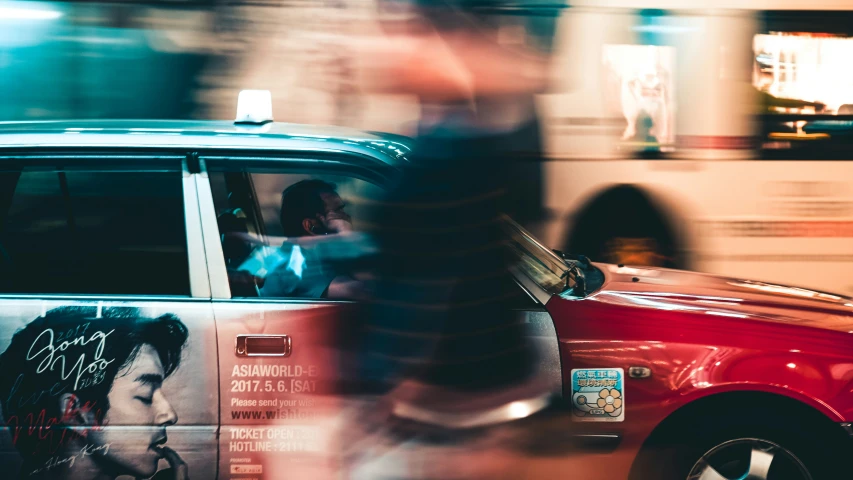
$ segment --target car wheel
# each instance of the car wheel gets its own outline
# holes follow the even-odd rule
[[[794,452],[776,443],[757,438],[740,438],[727,441],[715,446],[703,454],[694,464],[687,475],[687,480],[726,480],[743,479],[766,480],[815,480],[802,461]]]
[[[652,438],[644,447],[636,462],[632,479],[637,480],[819,480],[836,478],[843,473],[840,451],[827,441],[830,436],[823,436],[819,428],[798,425],[790,420],[775,422],[757,422],[751,419],[743,419],[691,424],[682,424],[678,432],[670,432],[666,438]]]

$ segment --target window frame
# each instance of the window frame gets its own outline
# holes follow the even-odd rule
[[[181,174],[182,194],[189,289],[187,295],[139,294],[108,294],[95,292],[79,293],[46,293],[42,292],[20,293],[0,292],[0,300],[15,299],[71,300],[160,301],[189,301],[210,300],[210,285],[202,239],[200,215],[194,177],[189,168],[186,154],[173,151],[134,150],[131,154],[125,149],[110,149],[43,149],[23,149],[19,151],[0,151],[0,165],[12,165],[26,168],[34,166],[84,168],[98,169],[107,172],[120,172],[127,168],[152,172],[163,169],[176,170]]]
[[[350,154],[337,154],[340,160],[318,159],[315,151],[292,151],[283,156],[259,156],[257,152],[247,152],[242,155],[235,152],[228,155],[200,155],[199,160],[201,173],[197,177],[197,185],[205,252],[207,256],[207,267],[210,274],[211,299],[215,302],[257,304],[261,303],[282,304],[320,304],[325,305],[360,304],[356,301],[321,298],[313,299],[306,298],[232,297],[224,258],[208,169],[208,165],[212,163],[218,166],[231,164],[241,169],[266,168],[281,170],[281,174],[302,173],[308,172],[325,175],[347,176],[382,186],[393,178],[396,172],[391,166],[384,164],[384,169],[375,169],[370,166],[358,163],[358,156]],[[545,305],[552,295],[534,283],[527,280],[526,276],[513,270],[513,280],[534,305],[517,310],[530,311],[545,311]]]

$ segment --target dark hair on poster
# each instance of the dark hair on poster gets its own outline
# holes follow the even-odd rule
[[[9,346],[0,357],[0,402],[4,420],[23,459],[22,476],[44,473],[48,476],[62,473],[56,463],[67,457],[71,448],[96,448],[95,437],[87,438],[87,428],[101,428],[112,421],[120,425],[147,423],[153,433],[147,436],[165,435],[165,426],[178,420],[175,413],[152,414],[138,422],[119,416],[109,419],[111,392],[117,380],[139,374],[139,378],[125,378],[124,382],[137,381],[136,394],[121,406],[123,410],[143,412],[153,404],[158,411],[173,411],[159,388],[163,381],[180,366],[182,351],[188,339],[188,330],[181,320],[171,313],[152,318],[144,317],[136,307],[118,307],[74,306],[53,309],[32,321],[14,335]],[[157,452],[145,453],[153,457],[144,460],[146,467],[127,471],[115,468],[116,475],[148,473],[149,463],[156,472]],[[108,443],[103,451],[105,458],[109,447]]]

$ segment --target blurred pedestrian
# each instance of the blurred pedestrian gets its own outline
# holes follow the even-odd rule
[[[356,472],[371,478],[451,478],[448,473],[414,467],[413,458],[432,464],[431,455],[461,457],[467,473],[459,478],[499,478],[473,466],[475,450],[482,467],[496,467],[494,454],[504,448],[494,441],[503,424],[535,414],[548,407],[553,391],[537,369],[538,353],[526,336],[522,318],[510,309],[515,295],[524,294],[513,281],[509,270],[513,261],[502,219],[506,214],[523,221],[534,217],[541,208],[537,181],[525,185],[523,178],[537,178],[542,149],[534,95],[545,87],[547,56],[518,40],[503,42],[509,17],[503,17],[502,1],[423,1],[385,5],[396,14],[387,30],[413,48],[381,74],[384,89],[418,96],[422,115],[413,149],[401,177],[382,202],[377,204],[369,222],[380,252],[377,284],[364,344],[362,370],[365,382],[381,397],[385,410],[393,421],[381,422],[377,441],[363,454]],[[377,444],[390,447],[392,461],[376,452]]]

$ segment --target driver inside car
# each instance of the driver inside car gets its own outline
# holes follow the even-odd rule
[[[263,246],[257,247],[239,269],[263,279],[263,284],[258,286],[257,292],[259,297],[288,297],[344,299],[365,298],[368,283],[363,279],[357,279],[351,271],[352,266],[350,262],[363,256],[370,250],[362,235],[354,232],[351,219],[345,210],[346,205],[338,194],[334,184],[315,179],[298,182],[285,189],[282,196],[280,219],[285,237],[273,240],[273,244],[280,243],[281,247]]]

